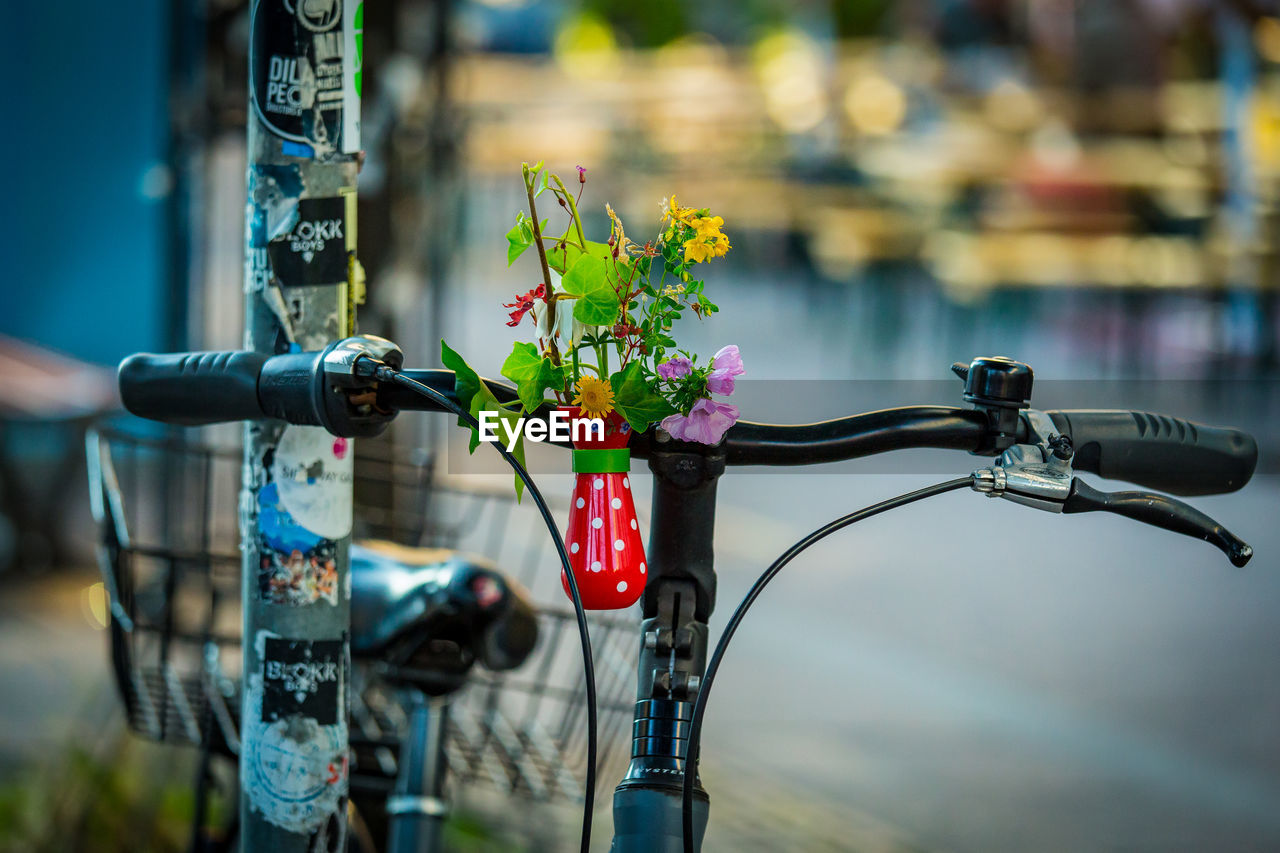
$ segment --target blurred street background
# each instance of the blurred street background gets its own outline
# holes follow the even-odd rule
[[[713,800],[707,849],[1050,851],[1280,850],[1280,43],[1280,9],[1270,0],[706,0],[379,0],[366,4],[359,254],[369,281],[359,329],[397,340],[413,366],[437,366],[441,336],[493,377],[515,338],[501,305],[540,280],[527,258],[508,269],[504,235],[521,203],[520,162],[544,159],[563,176],[587,168],[582,207],[599,234],[608,201],[643,243],[669,195],[722,216],[734,250],[707,269],[707,289],[722,311],[688,334],[699,352],[738,343],[748,371],[744,389],[743,418],[795,423],[908,403],[962,404],[950,363],[1003,354],[1034,366],[1036,407],[1143,408],[1252,430],[1262,449],[1258,475],[1242,492],[1193,501],[1255,547],[1253,564],[1235,571],[1209,546],[1108,517],[1056,517],[962,492],[887,515],[824,542],[792,566],[763,597],[729,653],[708,716],[703,777]],[[109,676],[106,598],[96,572],[84,469],[85,427],[117,412],[113,365],[135,350],[234,349],[242,344],[247,2],[139,0],[126,15],[109,3],[20,4],[4,59],[14,115],[3,145],[14,183],[0,324],[0,849],[182,849],[182,829],[116,837],[188,813],[189,762],[129,740]],[[717,631],[755,575],[799,536],[852,508],[976,468],[976,458],[915,451],[820,472],[733,472],[720,483]],[[573,807],[502,810],[478,792],[467,802],[496,845],[568,850]],[[445,420],[403,417],[391,439],[407,460],[443,446]],[[451,475],[489,482],[454,451],[442,454]],[[557,820],[570,830],[535,840],[518,823]],[[222,429],[198,437],[234,447],[239,432]],[[546,492],[568,495],[567,476],[546,474]],[[611,824],[605,795],[597,819],[603,850]],[[234,523],[235,496],[209,509]],[[114,823],[87,804],[97,798],[117,811]]]

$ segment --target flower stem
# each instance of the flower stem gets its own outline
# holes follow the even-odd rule
[[[548,297],[553,293],[553,286],[551,280],[551,273],[544,246],[542,244],[543,238],[538,219],[533,187],[532,174],[526,164],[524,171],[527,198],[532,218],[531,226],[535,238],[534,242],[538,253],[546,285]]]
[[[558,237],[547,235],[545,235],[540,238],[545,241],[551,241],[557,244],[558,247],[561,244],[569,245],[578,248],[585,253],[585,247],[571,240],[562,237]]]
[[[547,258],[537,214],[533,185],[536,180],[536,172],[531,172],[526,163],[523,167],[523,173],[529,207],[532,218],[531,226],[534,236],[534,243],[536,247],[545,281],[547,298],[547,310],[554,312],[556,296],[552,285],[551,272]],[[558,367],[561,363],[561,358],[558,348],[553,340],[549,340],[547,344],[547,350],[552,364]]]
[[[576,201],[572,195],[568,192],[560,178],[556,175],[552,174],[550,177],[557,185],[562,193],[569,207],[572,220],[578,234],[578,237],[581,244],[580,248],[585,252],[585,246],[586,240],[583,232],[577,207]]]

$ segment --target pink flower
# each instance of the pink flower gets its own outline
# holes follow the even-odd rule
[[[675,356],[670,359],[662,363],[657,366],[657,373],[662,377],[669,380],[683,377],[689,375],[692,370],[692,364],[690,360],[683,356]]]
[[[738,419],[739,411],[737,407],[730,404],[720,403],[704,397],[695,403],[688,416],[678,414],[665,417],[660,425],[665,430],[675,439],[683,441],[692,441],[710,445],[714,445],[720,442],[726,432]]]
[[[717,352],[712,361],[713,370],[708,378],[707,387],[713,393],[727,396],[733,393],[735,386],[735,377],[744,374],[745,371],[738,347],[734,345],[728,345]]]

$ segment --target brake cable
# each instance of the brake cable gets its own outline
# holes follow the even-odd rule
[[[566,546],[542,494],[523,465],[500,443],[492,443],[494,447],[509,464],[528,489],[551,535],[564,568],[573,605],[582,647],[587,699],[587,762],[580,849],[582,853],[589,853],[596,780],[597,742],[597,703],[594,664],[588,626],[576,579],[572,570]],[[457,415],[474,428],[479,429],[478,421],[454,401],[427,385],[411,378],[384,364],[378,364],[375,375],[378,380],[394,382],[432,400],[445,409]]]
[[[702,724],[711,687],[726,649],[749,609],[764,589],[790,561],[813,544],[854,523],[881,513],[930,497],[973,486],[973,475],[937,484],[873,504],[839,518],[814,531],[791,546],[755,581],[728,621],[709,660],[696,697],[691,718],[682,786],[683,845],[685,853],[694,853],[693,789]]]

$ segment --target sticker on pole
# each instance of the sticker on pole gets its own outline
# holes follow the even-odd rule
[[[352,149],[341,139],[345,129],[344,105],[350,102],[344,79],[351,73],[343,57],[348,48],[342,0],[255,0],[251,14],[249,62],[250,66],[250,98],[256,115],[273,134],[287,141],[308,146],[312,151],[295,153],[320,156]]]
[[[342,656],[342,640],[336,640],[337,652],[334,656],[326,641],[301,641],[281,639],[260,630],[256,644],[263,661],[263,670],[250,675],[243,711],[244,728],[241,781],[251,807],[270,823],[293,833],[308,834],[320,829],[341,809],[348,790],[347,726],[345,700],[345,672],[342,666],[332,668],[336,680],[315,682],[313,675],[327,676],[330,657]],[[309,695],[311,684],[333,683],[330,709],[323,717],[334,720],[329,725],[298,710],[281,714],[299,692]],[[290,675],[293,698],[282,698],[279,689]]]
[[[336,722],[339,703],[338,692],[341,681],[340,671],[343,655],[342,640],[326,640],[306,641],[266,637],[263,653],[263,673],[262,722],[272,722],[299,714],[310,718],[323,725],[331,725]]]
[[[350,441],[333,436],[322,428],[290,425],[284,429],[274,454],[271,470],[272,479],[278,491],[279,502],[298,526],[324,539],[339,540],[350,534],[352,525],[353,458]]]
[[[363,0],[348,0],[344,4],[344,15],[343,30],[344,34],[343,111],[342,151],[349,154],[359,152],[361,139],[360,108],[362,95],[363,63]]]
[[[296,201],[296,217],[289,231],[271,240],[268,246],[270,269],[283,286],[342,284],[347,282],[346,219],[346,203],[342,196],[324,198],[306,198]]]

